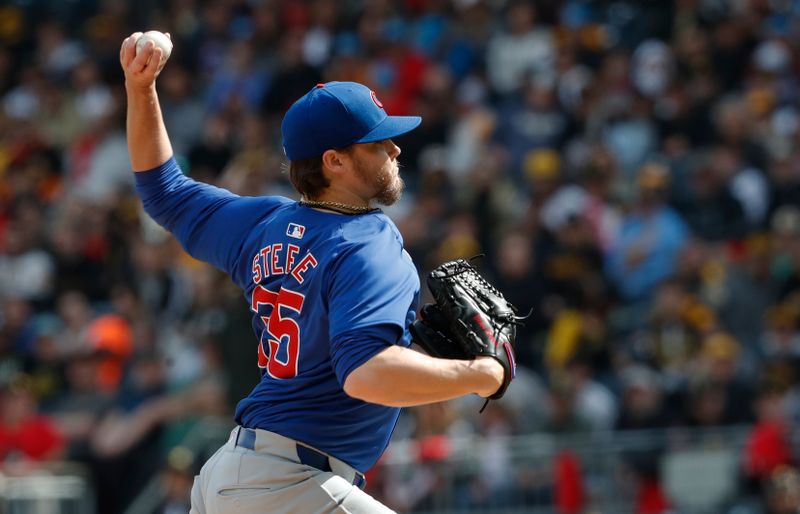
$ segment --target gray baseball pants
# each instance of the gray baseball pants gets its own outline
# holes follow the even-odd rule
[[[235,427],[227,442],[207,461],[196,478],[191,493],[191,514],[394,514],[394,512],[361,490],[356,484],[363,484],[363,477],[355,469],[343,462],[293,440],[268,431]]]

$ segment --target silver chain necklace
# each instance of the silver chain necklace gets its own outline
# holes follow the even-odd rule
[[[313,201],[304,199],[299,202],[302,205],[309,207],[314,207],[326,209],[345,214],[360,214],[374,212],[380,209],[368,206],[364,207],[331,201]]]

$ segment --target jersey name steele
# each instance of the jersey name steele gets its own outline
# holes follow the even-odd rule
[[[315,268],[319,263],[311,252],[307,252],[305,256],[298,260],[297,255],[300,250],[299,246],[292,244],[274,243],[262,248],[252,259],[252,279],[255,284],[259,284],[263,279],[271,276],[289,274],[301,285],[305,279],[304,274],[311,268]]]

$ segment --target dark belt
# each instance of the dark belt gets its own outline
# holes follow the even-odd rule
[[[296,449],[299,460],[303,464],[320,470],[324,472],[332,472],[329,457],[323,453],[310,447],[296,443]],[[256,433],[253,429],[241,427],[238,432],[236,442],[236,446],[255,451]],[[362,473],[355,471],[355,475],[353,481],[353,485],[362,489],[366,483],[366,479]]]

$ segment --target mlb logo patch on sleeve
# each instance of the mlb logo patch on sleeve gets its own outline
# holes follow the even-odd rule
[[[297,239],[302,239],[305,232],[305,226],[293,223],[289,223],[286,234],[290,237]]]

